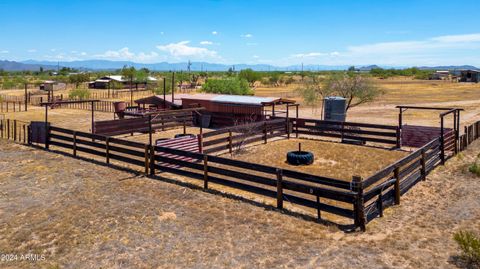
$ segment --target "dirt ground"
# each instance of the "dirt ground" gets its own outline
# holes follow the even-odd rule
[[[339,179],[351,182],[352,176],[360,176],[364,178],[369,176],[408,154],[407,152],[401,151],[394,151],[378,148],[358,146],[330,142],[307,139],[298,139],[292,138],[273,141],[270,141],[266,144],[260,144],[244,148],[233,154],[226,153],[222,156],[253,163],[257,163],[292,170]],[[286,162],[286,156],[288,152],[298,150],[298,143],[302,144],[302,150],[313,152],[315,159],[313,165],[303,166],[297,166],[291,165]]]
[[[480,230],[480,179],[467,172],[467,168],[475,159],[480,150],[480,143],[476,142],[465,152],[437,169],[402,198],[401,205],[386,210],[383,218],[376,219],[368,225],[367,232],[347,234],[337,229],[222,196],[152,179],[37,149],[0,141],[0,248],[3,254],[17,255],[17,259],[21,259],[21,255],[36,254],[40,261],[0,261],[1,268],[241,268],[358,268],[367,266],[371,268],[457,268],[459,251],[451,237],[459,229]]]
[[[373,102],[361,105],[353,108],[349,111],[347,120],[357,122],[367,122],[382,124],[398,124],[398,110],[394,106],[401,105],[432,106],[441,107],[458,107],[466,110],[462,114],[462,123],[466,124],[470,124],[479,118],[480,114],[480,84],[476,83],[457,83],[446,81],[414,80],[410,78],[392,78],[388,79],[375,79],[376,82],[386,93]],[[302,104],[300,114],[301,117],[320,118],[322,109],[320,101],[316,109],[303,105],[303,99],[295,92],[299,85],[289,85],[288,87],[266,88],[257,88],[255,94],[261,96],[276,96],[286,98],[291,98]],[[438,112],[433,112],[410,110],[404,114],[404,123],[409,124],[418,124],[434,126],[439,126],[439,119]]]

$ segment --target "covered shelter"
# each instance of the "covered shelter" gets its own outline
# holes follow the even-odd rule
[[[259,121],[265,120],[268,117],[279,117],[283,116],[288,117],[289,108],[294,106],[297,110],[298,115],[298,104],[293,100],[276,97],[264,97],[235,95],[205,94],[178,94],[173,97],[170,95],[165,96],[157,95],[139,99],[135,101],[139,106],[144,106],[148,105],[152,108],[178,109],[180,108],[185,109],[199,107],[205,108],[201,113],[201,121],[203,127],[214,127],[231,126],[241,123]]]
[[[477,83],[480,82],[480,70],[461,70],[460,73],[460,82],[473,82]]]

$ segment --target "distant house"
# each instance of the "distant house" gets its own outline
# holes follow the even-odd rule
[[[126,79],[125,79],[120,75],[112,75],[108,76],[105,76],[98,79],[89,83],[89,88],[94,89],[106,89],[113,88],[114,84],[121,85],[123,89],[124,88],[128,88],[130,85],[130,81]],[[132,87],[136,89],[140,88],[144,88],[147,86],[147,82],[135,82],[135,81],[132,83]],[[157,83],[157,79],[151,76],[147,77],[148,84],[155,84]]]
[[[460,82],[473,82],[477,83],[480,82],[480,70],[461,70],[460,73]]]
[[[450,71],[437,71],[431,75],[429,79],[432,80],[446,80],[450,78]]]
[[[65,90],[66,88],[66,84],[61,82],[47,80],[40,84],[39,89],[45,91],[50,91]]]

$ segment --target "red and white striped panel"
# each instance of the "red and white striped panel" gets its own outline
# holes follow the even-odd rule
[[[161,147],[165,147],[175,149],[193,152],[199,153],[199,143],[197,137],[181,137],[165,140],[157,141],[156,145]],[[191,158],[163,152],[156,153],[160,156],[184,161],[192,162],[195,160]],[[162,166],[177,168],[182,167],[179,165],[171,164],[160,162],[159,164]]]

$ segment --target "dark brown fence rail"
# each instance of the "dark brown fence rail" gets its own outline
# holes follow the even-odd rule
[[[207,153],[212,153],[221,152],[227,150],[231,152],[236,149],[255,142],[263,141],[267,144],[268,139],[285,135],[289,137],[290,132],[285,119],[275,119],[272,120],[257,122],[224,128],[206,133],[202,133],[199,137],[202,152]]]
[[[30,123],[18,120],[4,119],[0,119],[0,137],[6,139],[12,140],[16,142],[28,143],[29,139],[29,125]]]
[[[125,90],[120,90],[90,90],[90,94],[89,98],[94,99],[126,99],[131,97],[135,98],[149,96],[153,94],[151,89],[137,89],[139,90],[133,89],[130,93],[130,90]]]
[[[183,126],[184,132],[185,134],[186,126],[193,126],[193,116],[194,110],[187,109],[185,110],[174,110],[161,112],[148,116],[136,118],[102,121],[98,121],[94,123],[94,129],[96,134],[108,135],[110,136],[117,135],[140,132],[146,132],[158,130],[164,130],[181,126]]]
[[[140,167],[144,168],[149,155],[149,146],[141,143],[88,133],[75,131],[67,129],[51,126],[50,128],[48,145],[56,146],[71,150],[73,156],[77,156],[79,152],[90,154],[95,156],[104,157],[107,164],[112,160],[123,162],[131,166]]]
[[[97,159],[100,158],[108,164],[112,161],[121,163],[131,168],[144,170],[146,174],[155,175],[156,172],[166,172],[200,180],[206,190],[210,188],[209,184],[217,184],[274,199],[278,208],[283,208],[285,202],[312,209],[315,213],[319,219],[323,211],[353,222],[355,227],[359,227],[364,230],[367,223],[376,217],[383,216],[384,209],[394,204],[399,204],[401,195],[405,194],[416,184],[425,179],[429,172],[442,163],[442,155],[446,146],[439,137],[394,163],[386,167],[365,179],[357,178],[341,180],[325,177],[269,166],[251,163],[200,153],[158,146],[152,146],[145,144],[106,136],[75,131],[51,126],[47,134],[46,148],[57,147],[76,156],[80,154]],[[0,119],[0,137],[25,143],[29,141],[29,130],[28,123],[5,119]],[[465,133],[460,138],[459,146],[461,150],[480,137],[480,121],[465,127]],[[289,134],[285,119],[268,121],[274,128],[260,133],[260,137],[283,125],[283,132]],[[225,129],[202,134],[207,138],[226,134]],[[358,127],[369,128],[379,129],[379,125],[361,124],[354,124]],[[386,127],[383,132],[388,134],[387,129],[396,134],[397,128]],[[332,126],[328,131],[343,132],[345,128],[332,131]],[[254,127],[263,126],[263,121]],[[379,133],[368,133],[377,137]],[[225,146],[225,141],[220,145]]]
[[[364,191],[363,200],[365,213],[365,218],[367,222],[378,216],[383,216],[383,210],[388,207],[394,204],[400,204],[400,196],[405,193],[421,180],[425,180],[428,173],[441,163],[441,148],[440,139],[436,138],[423,147],[418,149],[400,160],[390,165],[363,181],[361,186]]]
[[[400,148],[400,129],[396,126],[384,125],[349,122],[340,122],[319,120],[298,118],[298,119],[293,118],[289,120],[293,123],[293,127],[296,134],[302,134],[312,136],[328,137],[333,138],[338,138],[345,142],[357,142],[362,143],[371,142],[392,145]]]
[[[167,172],[190,177],[190,178],[203,180],[206,189],[209,183],[213,183],[276,199],[278,208],[283,208],[283,203],[287,202],[314,209],[320,218],[322,211],[352,220],[357,213],[353,206],[357,196],[355,192],[351,190],[351,182],[267,166],[198,153],[163,147],[153,146],[135,142],[61,128],[51,126],[48,135],[48,147],[58,147],[70,151],[73,156],[78,156],[79,153],[104,159],[107,164],[113,160],[122,162],[131,167],[142,168],[152,176],[157,171]]]
[[[353,206],[356,194],[350,190],[350,182],[331,178],[316,176],[304,173],[268,166],[256,164],[209,155],[155,146],[155,169],[196,179],[203,181],[204,187],[208,188],[209,182],[277,199],[277,207],[282,209],[284,201],[315,209],[320,216],[320,210],[351,219],[355,218]],[[179,156],[194,160],[190,161],[180,160]]]
[[[98,101],[93,104],[94,111],[101,112],[115,112],[114,105],[115,101],[109,101],[101,100],[103,101]],[[86,110],[91,110],[91,103],[87,102],[83,102],[85,103],[72,103],[62,104],[57,105],[57,107],[73,109]],[[128,102],[126,102],[126,105],[128,106],[132,105]],[[80,99],[68,99],[71,100],[82,100]]]
[[[15,112],[26,111],[25,108],[24,102],[16,101],[6,101],[0,100],[0,112]]]
[[[471,125],[467,126],[464,127],[464,134],[459,137],[458,146],[458,150],[461,151],[465,150],[471,143],[480,137],[480,121],[477,121]]]

